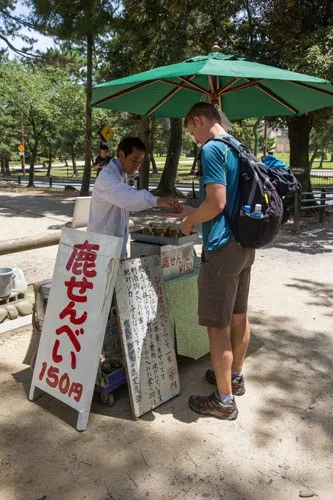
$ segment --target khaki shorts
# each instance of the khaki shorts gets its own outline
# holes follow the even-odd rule
[[[239,314],[246,313],[247,309],[249,291],[251,268],[256,252],[252,249],[246,249],[241,246],[233,239],[230,243],[223,247],[210,252],[203,251],[198,283],[199,297],[198,304],[199,324],[203,326],[215,328],[224,328],[231,324],[232,314]]]

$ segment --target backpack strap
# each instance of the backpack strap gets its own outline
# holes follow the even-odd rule
[[[211,141],[221,142],[225,144],[231,148],[239,154],[240,154],[241,150],[241,147],[245,148],[247,150],[246,146],[240,143],[240,147],[233,142],[229,137],[224,138],[220,137],[215,137],[211,138],[204,144],[206,144]],[[232,224],[232,219],[227,212],[226,207],[225,207],[222,213],[225,217],[228,223],[230,228],[231,228]]]
[[[197,198],[197,196],[195,190],[195,180],[193,177],[192,184],[192,195],[194,200],[198,199]]]
[[[215,136],[217,137],[210,138],[205,144],[209,142],[210,141],[215,141],[222,142],[234,150],[239,154],[242,151],[240,150],[245,150],[246,152],[250,152],[246,146],[242,143],[238,143],[240,144],[238,145],[228,137],[223,137]]]

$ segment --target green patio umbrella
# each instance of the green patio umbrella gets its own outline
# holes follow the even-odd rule
[[[136,114],[156,117],[183,118],[194,103],[200,101],[218,104],[230,120],[266,116],[290,116],[333,105],[333,87],[327,80],[248,61],[242,58],[217,52],[218,46],[213,46],[215,51],[206,55],[194,57],[177,64],[165,66],[94,86],[91,106],[131,112]]]

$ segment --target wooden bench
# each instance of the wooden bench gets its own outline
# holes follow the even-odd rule
[[[321,224],[324,220],[326,208],[333,207],[333,188],[326,187],[328,188],[315,189],[311,192],[303,192],[297,196],[295,196],[294,209],[294,228],[296,233],[300,233],[300,224],[302,213],[307,210],[318,210],[319,221]]]

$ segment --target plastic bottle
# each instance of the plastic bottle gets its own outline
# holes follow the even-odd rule
[[[244,215],[245,214],[249,216],[251,215],[251,206],[249,205],[244,205],[243,208]]]
[[[260,219],[263,217],[262,208],[261,204],[256,204],[255,207],[254,211],[251,213],[251,217],[253,218]]]

